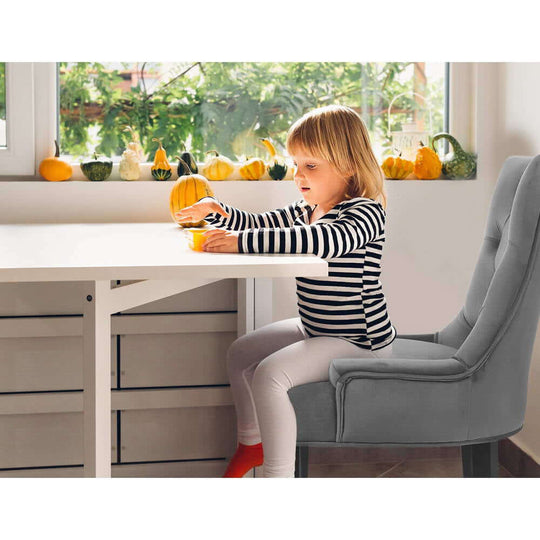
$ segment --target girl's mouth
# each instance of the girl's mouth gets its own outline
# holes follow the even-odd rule
[[[304,192],[306,192],[310,190],[310,188],[305,187],[301,187],[301,191]]]

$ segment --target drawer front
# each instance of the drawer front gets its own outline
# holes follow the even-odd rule
[[[0,393],[63,390],[72,390],[83,389],[83,364],[82,337],[76,336],[63,336],[61,337],[34,337],[0,338]],[[115,388],[117,383],[116,368],[116,336],[111,341],[111,386]]]
[[[0,316],[25,316],[48,315],[82,314],[87,282],[20,282],[15,283],[0,283]]]
[[[229,384],[226,368],[226,352],[237,336],[236,332],[205,332],[198,333],[135,335],[128,335],[120,337],[120,382],[121,388]]]
[[[236,311],[237,307],[237,279],[225,279],[194,289],[153,302],[152,302],[121,312],[126,314],[135,313],[163,313],[167,312],[172,313],[193,312],[216,311]],[[125,285],[134,282],[130,281],[122,281],[120,285]]]
[[[88,282],[18,282],[16,283],[0,283],[0,316],[6,317],[50,315],[71,315],[83,313],[84,303]],[[226,279],[124,311],[123,313],[199,312],[204,311],[237,311],[237,279]],[[111,281],[111,287],[133,283],[133,281],[123,281],[119,284],[115,281]]]
[[[168,462],[164,463],[145,463],[129,465],[112,465],[111,476],[119,478],[222,478],[228,464],[228,460],[206,460],[202,461]],[[81,478],[85,475],[82,467],[59,467],[55,468],[22,469],[16,470],[0,470],[0,478]]]
[[[83,466],[78,466],[76,467],[62,467],[22,469],[0,470],[0,478],[80,478],[84,477]]]
[[[191,407],[172,409],[132,410],[121,411],[121,462],[127,462],[202,459],[222,458],[232,456],[236,447],[236,417],[234,406]]]
[[[222,478],[228,464],[228,460],[209,460],[207,461],[194,461],[138,464],[120,465],[114,465],[112,468],[112,477],[137,478]]]
[[[65,465],[77,465],[83,463],[83,414],[79,412],[43,414],[26,414],[0,415],[0,469],[10,468],[39,467]],[[116,413],[112,413],[111,424],[111,439],[112,443],[111,454],[114,463],[116,459]]]

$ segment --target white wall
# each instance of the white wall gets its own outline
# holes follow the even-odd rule
[[[540,82],[540,64],[509,64],[483,63],[473,68],[478,82],[473,95],[476,119],[473,123],[472,136],[479,158],[477,179],[470,181],[386,181],[388,197],[386,240],[381,278],[392,321],[400,333],[435,332],[449,323],[462,307],[483,238],[488,208],[500,168],[505,158],[511,155],[532,155],[540,152],[540,111],[534,108]],[[120,182],[101,183],[73,182],[68,184],[39,182],[21,183],[0,182],[0,222],[136,221],[169,221],[168,198],[171,183],[147,182],[134,183]],[[217,182],[212,184],[218,198],[247,210],[258,211],[279,207],[299,197],[293,182]],[[528,406],[524,429],[512,439],[530,455],[540,462],[540,331],[532,363]],[[296,316],[294,280],[274,281],[272,320]]]
[[[538,107],[538,97],[540,90],[540,63],[509,63],[501,64],[498,75],[498,122],[495,149],[498,162],[502,162],[504,158],[510,155],[535,155],[540,153],[540,111]],[[524,429],[511,438],[540,464],[540,330],[534,347],[529,380],[528,398]]]

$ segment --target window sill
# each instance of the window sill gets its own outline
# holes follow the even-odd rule
[[[140,163],[140,178],[137,180],[124,180],[120,178],[119,167],[119,163],[113,163],[113,168],[110,176],[104,182],[112,182],[116,181],[123,182],[166,182],[160,181],[154,179],[151,173],[152,162]],[[81,181],[82,182],[90,182],[90,180],[83,174],[79,163],[71,163],[73,171],[72,177],[65,182]],[[224,181],[251,181],[243,178],[240,174],[239,169],[242,164],[235,164],[234,170]],[[178,179],[177,168],[176,164],[172,164],[172,175],[167,181],[174,181]],[[267,172],[257,181],[274,181]],[[284,180],[293,180],[293,174],[292,169],[290,166]],[[47,181],[39,176],[32,178],[37,181]],[[199,174],[201,167],[199,163]],[[12,180],[18,177],[11,177]],[[28,177],[23,177],[27,179]]]

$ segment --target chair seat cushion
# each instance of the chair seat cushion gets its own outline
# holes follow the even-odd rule
[[[381,371],[388,372],[392,372],[392,358],[396,358],[396,368],[399,368],[397,359],[437,360],[451,359],[458,349],[435,343],[417,340],[397,338],[393,341],[392,357],[382,359],[373,363],[375,371],[380,364]],[[346,358],[348,359],[335,359],[330,366],[329,373],[330,382],[335,386],[340,377],[348,372],[365,369],[366,363],[365,359]],[[457,361],[450,361],[444,364],[434,362],[426,372],[445,374],[457,373],[463,369]]]

